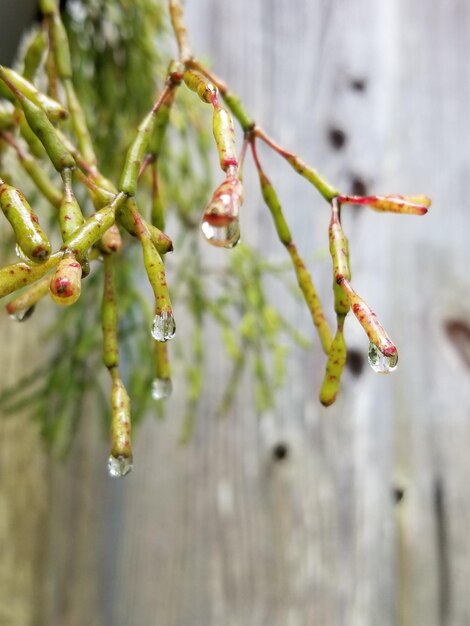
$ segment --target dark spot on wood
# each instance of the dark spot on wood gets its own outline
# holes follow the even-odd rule
[[[448,623],[451,588],[450,569],[448,553],[448,532],[445,505],[445,498],[443,485],[441,479],[436,479],[433,486],[433,505],[435,518],[437,562],[436,569],[438,576],[439,623],[443,625]]]
[[[366,90],[367,86],[367,80],[362,78],[356,78],[350,80],[350,88],[354,91],[359,92],[363,92]]]
[[[273,461],[278,462],[287,459],[289,453],[289,449],[287,444],[283,442],[279,442],[273,447],[272,452]]]
[[[444,322],[444,329],[448,339],[460,356],[465,365],[470,369],[470,323],[464,320],[454,319],[449,319]]]
[[[362,352],[357,349],[353,348],[348,350],[347,356],[346,365],[351,372],[353,376],[358,377],[362,374],[364,368],[365,362],[365,357]]]
[[[347,136],[345,132],[341,129],[336,127],[332,127],[328,129],[328,139],[330,144],[335,150],[339,150],[343,148],[347,141]]]
[[[362,196],[368,196],[368,186],[362,177],[355,175],[354,174],[351,178],[350,191],[351,195]]]
[[[404,498],[405,494],[405,490],[403,486],[399,485],[395,485],[392,489],[393,501],[394,499],[395,504],[398,504],[402,502]]]

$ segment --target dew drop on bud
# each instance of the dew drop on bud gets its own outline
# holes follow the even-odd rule
[[[153,400],[160,400],[168,398],[172,392],[172,383],[171,379],[167,378],[156,378],[153,380],[151,392]]]
[[[382,353],[374,343],[370,343],[368,355],[368,360],[371,367],[376,373],[387,374],[393,372],[397,368],[398,360],[398,355],[396,352],[391,355],[386,355]]]
[[[240,208],[243,202],[243,186],[240,180],[235,176],[229,175],[215,191],[210,201],[203,214],[201,226],[202,231],[208,242],[215,246],[227,248],[233,248],[238,242],[240,238],[239,213]]]
[[[133,461],[132,457],[127,457],[122,455],[116,456],[110,455],[108,459],[108,472],[111,477],[122,478],[131,472],[133,468]]]
[[[218,220],[211,216],[205,215],[201,225],[201,229],[208,242],[215,246],[227,248],[232,248],[239,242],[240,234],[239,219],[230,219]]]
[[[164,311],[160,314],[157,314],[154,319],[151,331],[152,337],[157,341],[161,342],[165,342],[173,338],[175,334],[176,327],[174,318],[171,312]]]
[[[30,318],[33,313],[35,309],[35,305],[30,306],[30,307],[16,311],[10,314],[9,315],[10,319],[20,322],[26,321],[29,317]]]

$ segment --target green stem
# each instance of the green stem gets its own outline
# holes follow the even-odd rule
[[[4,66],[0,66],[0,76],[5,84],[10,90],[14,97],[17,91],[22,94],[43,110],[51,121],[56,121],[64,119],[68,117],[68,112],[62,105],[37,89],[33,84],[15,71]]]
[[[119,356],[117,330],[117,306],[116,293],[114,283],[114,257],[111,255],[104,255],[103,259],[104,269],[104,276],[103,295],[101,313],[101,319],[103,338],[103,360],[106,367],[110,369],[118,366],[119,362]]]
[[[186,63],[186,67],[198,70],[199,72],[203,74],[216,85],[223,99],[233,115],[237,120],[245,133],[248,133],[253,130],[255,126],[255,122],[247,112],[239,97],[228,89],[227,85],[220,79],[211,72],[206,69],[203,64],[202,64],[195,59],[189,59]]]
[[[356,317],[366,333],[370,341],[386,356],[395,356],[397,353],[397,349],[380,323],[375,313],[370,307],[352,288],[348,280],[342,277],[339,281],[340,286],[348,298],[352,309]]]
[[[329,247],[333,265],[333,279],[334,303],[337,320],[337,329],[327,361],[325,375],[320,391],[320,401],[325,406],[329,406],[335,402],[339,389],[341,376],[346,363],[347,349],[344,337],[344,321],[350,309],[349,301],[338,284],[338,280],[342,278],[350,279],[349,254],[348,241],[342,229],[340,218],[340,206],[336,197],[331,204],[331,216],[329,228]]]
[[[156,306],[156,314],[160,316],[163,314],[172,314],[172,307],[168,291],[163,261],[155,247],[148,229],[138,211],[134,198],[129,198],[126,206],[134,221],[136,233],[141,243],[142,247],[146,271],[155,296]]]
[[[281,242],[286,248],[292,260],[298,283],[310,312],[314,324],[317,330],[324,352],[328,355],[332,341],[332,334],[325,316],[311,276],[299,254],[293,240],[282,210],[276,191],[263,170],[259,161],[254,139],[251,144],[254,160],[259,176],[261,190],[264,200],[272,215],[278,236]]]
[[[43,263],[35,265],[31,265],[22,262],[9,265],[0,268],[0,298],[1,298],[23,287],[35,282],[41,278],[57,265],[64,255],[61,251],[49,256],[48,260]]]
[[[233,174],[237,171],[238,165],[235,143],[235,134],[232,116],[229,111],[220,105],[218,98],[218,88],[208,80],[204,74],[192,69],[187,69],[183,75],[183,79],[187,87],[198,95],[203,102],[213,105],[213,132],[218,152],[221,169],[228,174]]]
[[[84,113],[76,94],[72,80],[68,78],[63,80],[63,83],[70,115],[74,132],[76,136],[79,148],[84,158],[91,167],[96,166],[97,160],[92,141],[86,121]]]
[[[251,116],[247,113],[240,100],[234,93],[230,92],[226,84],[195,59],[189,59],[186,63],[187,67],[198,71],[211,81],[218,89],[228,107],[233,115],[239,122],[246,135],[254,134],[261,139],[288,162],[298,173],[312,183],[324,198],[329,202],[341,193],[317,171],[295,154],[284,149],[272,139],[257,125]]]
[[[153,132],[158,111],[167,98],[169,93],[177,86],[170,81],[168,81],[155,102],[151,110],[146,116],[139,126],[137,134],[127,153],[125,163],[120,180],[119,189],[129,195],[135,195],[139,173]]]
[[[111,401],[112,409],[112,420],[111,424],[112,444],[111,455],[116,458],[123,457],[127,459],[132,459],[131,434],[130,400],[127,392],[121,379],[118,367],[110,368],[112,383]]]
[[[171,368],[169,360],[168,348],[168,344],[156,341],[154,342],[155,358],[155,374],[157,379],[162,380],[167,380],[171,379]]]
[[[50,280],[50,276],[46,275],[18,296],[9,302],[6,306],[6,311],[11,315],[17,314],[28,310],[35,305],[45,296],[49,293]]]
[[[81,260],[85,257],[88,251],[103,235],[115,222],[115,215],[118,208],[127,201],[127,196],[122,193],[118,193],[115,197],[111,204],[98,211],[87,219],[83,225],[76,231],[66,245],[67,250],[73,252],[76,257]]]
[[[182,62],[184,62],[192,57],[192,53],[187,30],[184,20],[184,12],[182,4],[180,0],[169,0],[169,8],[171,23],[177,42],[179,53],[179,57]]]
[[[44,29],[38,28],[29,43],[24,55],[23,74],[24,78],[30,81],[34,80],[35,75],[42,62],[47,46],[47,38]]]
[[[64,194],[59,209],[59,222],[63,241],[65,245],[85,222],[81,209],[73,192],[72,183],[72,170],[66,168],[62,173],[62,177],[64,185]]]
[[[314,185],[314,186],[328,203],[340,194],[337,188],[330,183],[317,171],[295,154],[284,149],[267,135],[260,127],[256,126],[253,133],[268,145],[288,162],[292,166],[294,170],[307,180]]]

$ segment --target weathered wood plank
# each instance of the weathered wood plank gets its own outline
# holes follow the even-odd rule
[[[215,418],[216,397],[208,392],[202,403],[194,441],[185,449],[177,444],[183,407],[178,395],[170,402],[169,419],[162,424],[149,419],[137,436],[135,474],[118,485],[105,476],[106,443],[85,444],[97,434],[90,415],[68,465],[50,469],[36,451],[36,433],[23,422],[2,422],[2,484],[0,491],[0,575],[0,617],[6,623],[79,625],[246,626],[417,626],[466,626],[470,621],[467,587],[470,573],[470,502],[467,485],[470,470],[469,329],[467,181],[470,163],[465,133],[470,105],[469,29],[470,9],[464,0],[347,0],[305,2],[242,0],[233,3],[201,0],[187,4],[195,50],[214,59],[214,67],[242,96],[249,109],[280,142],[297,151],[347,191],[360,184],[374,192],[426,192],[434,197],[434,209],[423,219],[380,215],[353,207],[343,220],[350,239],[354,284],[378,313],[400,348],[400,366],[392,378],[377,378],[358,357],[355,373],[349,368],[337,406],[322,410],[316,401],[324,363],[317,340],[311,354],[295,351],[289,364],[288,381],[275,412],[259,420],[250,405],[248,386],[228,419]],[[326,234],[328,214],[320,199],[278,159],[262,151],[262,157],[280,195],[300,249],[309,262],[323,298],[331,303]],[[255,177],[249,174],[243,219],[244,237],[272,258],[285,259],[260,200]],[[220,391],[229,370],[222,350],[211,349],[205,371],[213,389]],[[297,303],[280,301],[283,313],[309,333],[309,315]],[[368,344],[353,318],[347,324],[348,343],[363,356]],[[335,148],[329,138],[335,129],[345,134],[344,146]],[[8,371],[19,368],[19,355],[11,353]],[[19,351],[26,340],[17,330],[14,345]],[[285,457],[277,460],[273,452],[282,443]],[[10,338],[11,329],[2,321],[0,331]],[[12,446],[21,437],[23,447]]]
[[[37,617],[41,589],[37,586],[45,550],[40,538],[47,523],[47,501],[50,487],[43,479],[46,463],[37,427],[23,414],[11,416],[1,415],[0,426],[0,624],[7,626],[34,624]],[[25,369],[24,357],[27,351],[31,357],[33,334],[20,325],[7,324],[0,323],[1,369],[1,388],[12,383]]]

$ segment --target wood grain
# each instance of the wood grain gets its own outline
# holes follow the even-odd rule
[[[70,461],[62,467],[43,459],[32,424],[2,420],[0,507],[0,623],[5,625],[96,626],[469,626],[468,581],[470,577],[470,454],[468,226],[470,71],[470,6],[463,0],[320,0],[296,2],[289,0],[198,0],[188,4],[188,20],[195,51],[214,59],[214,68],[242,97],[250,111],[276,139],[317,166],[346,192],[360,185],[372,192],[429,193],[435,202],[426,218],[388,216],[353,208],[343,218],[350,241],[354,285],[379,315],[400,349],[400,365],[393,377],[376,377],[358,355],[356,373],[348,369],[337,405],[323,410],[316,399],[325,364],[317,339],[312,353],[293,351],[285,385],[275,412],[260,418],[254,413],[247,381],[227,419],[215,418],[218,393],[207,392],[201,404],[194,439],[187,448],[177,444],[183,409],[180,380],[165,423],[149,418],[136,437],[136,471],[120,484],[105,476],[106,443],[99,439],[90,410]],[[327,210],[320,198],[279,159],[262,150],[263,161],[277,188],[300,250],[307,259],[324,300],[331,305],[331,271],[327,251]],[[273,259],[285,259],[252,174],[248,174],[242,236]],[[31,337],[1,321],[5,373],[21,370],[21,358]],[[229,370],[215,332],[210,342],[205,375],[219,393]],[[275,290],[271,296],[290,320],[313,338],[307,311],[295,301],[278,300]],[[365,356],[368,342],[353,318],[346,323],[349,346]],[[346,139],[339,149],[331,143],[332,132],[340,130]],[[286,457],[276,460],[273,450],[282,443]]]

